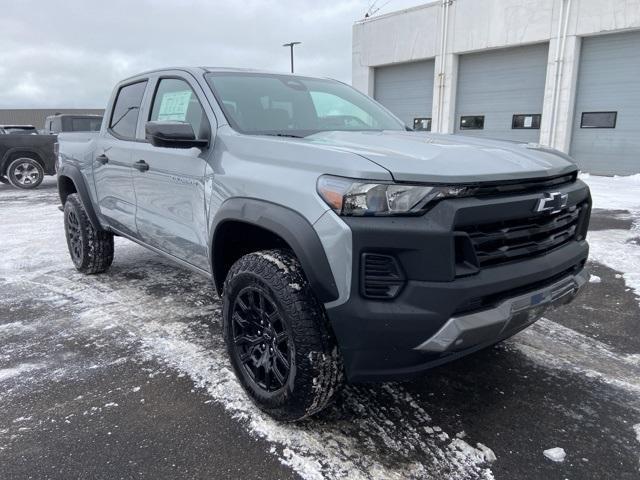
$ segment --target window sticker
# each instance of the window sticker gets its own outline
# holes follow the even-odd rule
[[[158,118],[159,121],[168,121],[172,120],[181,121],[185,121],[192,93],[191,89],[190,90],[180,91],[163,93]]]

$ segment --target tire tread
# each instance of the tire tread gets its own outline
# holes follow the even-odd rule
[[[231,267],[223,287],[225,307],[225,335],[230,354],[233,355],[230,339],[231,333],[227,322],[230,294],[238,278],[247,275],[256,276],[270,288],[288,317],[295,346],[296,376],[293,383],[294,388],[290,396],[283,398],[279,405],[263,405],[252,390],[234,364],[238,376],[245,389],[261,408],[277,419],[287,421],[297,421],[319,412],[329,404],[344,383],[342,359],[323,307],[315,297],[304,275],[302,268],[292,252],[282,249],[275,249],[250,253],[242,257]]]

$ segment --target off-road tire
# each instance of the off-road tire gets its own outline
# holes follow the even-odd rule
[[[295,256],[288,250],[274,249],[247,254],[239,259],[231,268],[226,278],[223,289],[223,322],[224,336],[231,362],[240,383],[259,408],[279,421],[297,421],[318,412],[327,406],[341,388],[344,382],[342,359],[322,305],[316,299]],[[281,319],[288,335],[286,343],[289,349],[290,368],[283,386],[274,391],[269,391],[255,382],[249,369],[256,366],[245,366],[240,358],[242,350],[233,339],[238,329],[238,320],[232,318],[238,297],[242,298],[249,291],[264,292],[266,302],[272,302],[278,313],[269,314],[268,318],[277,317]]]
[[[35,189],[41,184],[44,178],[44,170],[41,164],[33,158],[24,156],[20,156],[12,160],[6,170],[6,175],[10,183],[15,187],[23,189]]]
[[[64,216],[65,234],[70,255],[76,269],[84,274],[95,274],[105,272],[111,265],[114,255],[114,242],[113,235],[109,232],[96,230],[90,222],[85,209],[78,195],[74,193],[67,196],[64,206]]]

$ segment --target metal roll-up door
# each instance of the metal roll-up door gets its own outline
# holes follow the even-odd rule
[[[420,129],[430,130],[432,111],[434,64],[434,60],[423,61],[378,67],[374,70],[374,98],[381,103],[402,120],[410,127]]]
[[[576,159],[582,171],[598,174],[618,174],[623,175],[640,173],[640,31],[584,38],[582,41],[570,154]]]
[[[538,142],[540,137],[540,127],[548,58],[548,43],[528,46],[503,49],[485,52],[461,55],[459,61],[455,127],[456,133],[526,142]]]

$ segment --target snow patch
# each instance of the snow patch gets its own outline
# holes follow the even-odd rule
[[[640,442],[640,422],[639,424],[635,424],[633,427],[634,431],[635,432],[637,441]]]
[[[27,325],[20,321],[15,321],[17,322],[13,322],[0,325],[0,337],[6,337],[34,330],[34,327],[30,325]]]
[[[258,252],[255,254],[269,261],[274,264],[284,273],[288,273],[289,269],[287,265],[278,258],[270,254],[262,252]]]
[[[637,372],[640,365],[640,355],[628,355],[615,352],[605,344],[601,342],[543,317],[530,327],[506,342],[534,361],[547,367],[565,370],[581,374],[636,393],[640,393],[640,377]]]
[[[465,441],[460,438],[455,438],[449,445],[449,450],[455,454],[458,452],[462,452],[466,456],[470,458],[474,458],[477,463],[493,463],[497,458],[492,450],[481,443],[477,443],[477,448],[474,448]]]
[[[601,279],[599,276],[591,274],[589,279],[589,283],[601,283]]]
[[[615,229],[589,232],[588,236],[588,240],[590,244],[590,259],[606,266],[621,273],[626,285],[634,290],[635,294],[640,296],[640,247],[630,241],[640,235],[640,231],[630,231]]]
[[[28,372],[42,368],[46,365],[43,364],[25,363],[12,368],[0,369],[0,382],[16,377]]]
[[[549,459],[555,462],[563,462],[566,456],[564,449],[559,447],[553,447],[555,448],[548,449],[543,451],[544,456]]]
[[[640,174],[625,176],[617,176],[609,177],[586,174],[581,174],[580,179],[584,181],[589,185],[593,199],[593,207],[601,209],[618,210],[640,211]]]

